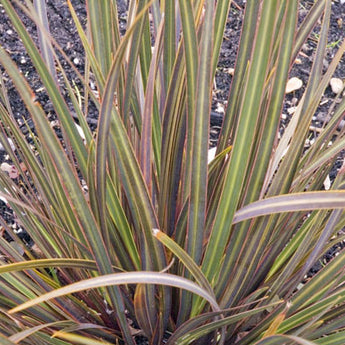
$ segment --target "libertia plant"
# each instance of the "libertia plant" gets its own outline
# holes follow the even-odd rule
[[[337,242],[345,239],[341,231],[345,225],[344,167],[339,170],[328,191],[322,190],[324,182],[345,145],[344,126],[338,129],[345,110],[345,98],[328,109],[333,115],[309,148],[305,147],[311,121],[345,49],[344,41],[326,71],[322,69],[326,50],[331,1],[316,1],[301,24],[297,26],[298,0],[247,0],[239,50],[216,156],[209,165],[207,155],[213,82],[226,23],[231,6],[230,0],[129,1],[126,32],[120,35],[116,1],[86,0],[87,26],[82,26],[69,0],[67,4],[85,51],[85,73],[75,71],[83,86],[78,97],[72,83],[65,74],[62,61],[69,61],[50,34],[44,0],[0,0],[2,6],[22,41],[53,105],[61,133],[57,135],[25,77],[4,48],[0,46],[0,63],[3,75],[11,79],[34,123],[28,138],[14,119],[3,76],[0,94],[1,140],[20,176],[13,180],[5,171],[0,173],[0,196],[8,202],[20,223],[34,241],[34,249],[25,245],[4,221],[2,225],[13,241],[0,237],[0,338],[2,344],[135,344],[138,335],[144,335],[151,344],[345,344],[345,326],[345,251],[341,252],[318,272],[306,279],[309,269]],[[319,21],[321,27],[309,82],[293,116],[282,137],[278,138],[281,114],[289,72],[306,39]],[[89,101],[97,107],[99,114],[97,129],[92,131],[87,122]],[[27,33],[21,18],[28,16],[37,25],[38,42]],[[70,102],[63,98],[67,89]],[[89,86],[92,80],[98,92]],[[16,146],[13,151],[7,137]]]

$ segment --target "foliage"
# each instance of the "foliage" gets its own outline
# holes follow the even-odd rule
[[[2,222],[2,227],[14,238],[11,243],[0,237],[1,266],[0,271],[0,336],[3,344],[134,344],[136,335],[145,335],[152,344],[161,344],[164,337],[168,344],[212,343],[241,344],[343,344],[345,337],[343,312],[345,305],[344,271],[345,251],[341,253],[310,278],[308,271],[336,242],[343,240],[345,196],[343,189],[345,168],[341,167],[329,191],[323,191],[323,184],[345,144],[344,127],[337,129],[345,110],[345,98],[331,106],[334,115],[309,148],[305,147],[311,121],[345,48],[343,42],[327,71],[323,73],[323,59],[326,53],[328,24],[330,19],[330,1],[317,1],[297,30],[298,1],[247,0],[240,46],[216,158],[208,165],[207,157],[212,90],[223,34],[231,4],[231,0],[129,1],[128,24],[124,35],[120,34],[116,1],[86,1],[88,20],[86,28],[81,25],[71,3],[67,2],[85,51],[85,73],[76,72],[83,86],[77,94],[72,81],[65,76],[62,60],[74,66],[50,35],[44,1],[0,0],[28,52],[54,108],[60,127],[60,137],[53,128],[27,81],[4,48],[0,47],[0,62],[19,93],[35,125],[27,138],[14,119],[4,82],[1,78],[1,139],[20,175],[14,181],[4,171],[0,175],[0,195],[8,201],[20,223],[35,241],[34,250],[25,246],[9,226]],[[309,33],[321,18],[322,24],[309,82],[284,135],[279,139],[280,119],[289,71]],[[89,101],[99,110],[98,129],[92,132],[87,122]],[[22,21],[24,15],[36,22],[39,35],[38,43],[28,34]],[[11,138],[17,149],[12,151],[6,137]],[[75,125],[75,116],[83,132],[84,139]],[[89,87],[91,81],[97,86],[97,93]],[[69,103],[63,96],[67,89]]]

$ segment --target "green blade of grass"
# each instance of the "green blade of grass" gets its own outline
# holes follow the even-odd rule
[[[84,48],[85,52],[86,55],[96,79],[100,93],[101,94],[103,94],[103,90],[105,82],[106,76],[103,75],[100,64],[99,60],[97,60],[96,55],[96,54],[92,49],[85,34],[78,18],[72,5],[70,0],[66,0],[69,7],[70,12],[77,29],[79,36]]]
[[[344,332],[339,332],[334,334],[328,335],[323,336],[322,338],[314,340],[315,345],[316,344],[325,345],[340,345],[344,344],[345,340],[345,332],[343,331]]]
[[[198,317],[192,319],[188,321],[180,327],[168,341],[167,345],[179,343],[178,344],[183,344],[187,345],[191,343],[194,339],[197,339],[204,335],[205,335],[222,327],[230,325],[248,317],[256,314],[268,308],[273,307],[282,303],[282,301],[278,301],[268,306],[256,308],[254,308],[250,311],[240,312],[235,315],[229,316],[219,320],[213,321],[205,325],[202,325],[212,314],[214,315],[216,313],[210,313],[211,315],[204,314]],[[186,331],[185,328],[187,328],[189,323],[193,323],[191,322],[199,324],[197,325],[199,326],[193,325],[193,328]]]
[[[145,271],[146,272],[134,272],[110,274],[86,280],[68,285],[45,294],[22,304],[9,310],[9,314],[13,314],[54,298],[60,297],[65,295],[84,290],[114,285],[131,284],[155,284],[172,286],[187,290],[196,294],[207,300],[214,311],[221,311],[217,303],[212,296],[211,296],[204,289],[187,279],[174,275],[170,274]]]
[[[212,45],[213,29],[213,21],[212,21],[214,10],[212,0],[205,3],[205,15],[200,44],[200,51],[196,90],[197,95],[194,115],[190,114],[193,119],[192,128],[188,129],[188,136],[192,136],[192,154],[191,161],[186,163],[191,165],[191,174],[190,197],[188,224],[188,230],[187,251],[196,263],[200,262],[202,253],[203,231],[204,227],[206,207],[207,177],[207,157],[208,143],[210,99],[212,79],[211,78],[211,67],[209,61],[213,60],[210,46]]]
[[[36,333],[45,328],[57,326],[61,326],[71,324],[71,321],[56,321],[58,322],[54,322],[46,324],[45,324],[30,328],[15,334],[9,337],[10,340],[15,342],[17,344],[21,341],[22,341],[26,338]]]
[[[227,21],[229,13],[230,6],[232,1],[231,0],[217,1],[214,22],[214,46],[212,60],[212,79],[214,76],[216,71],[218,60],[220,50],[223,39],[223,35],[224,31]]]
[[[6,337],[4,335],[0,334],[0,339],[2,344],[5,345],[16,345],[17,343],[10,340]]]
[[[54,59],[50,42],[45,39],[45,34],[38,25],[38,35],[40,46],[42,56],[47,65],[51,75],[54,77],[55,81],[57,81],[56,73],[55,68]],[[39,0],[34,0],[33,3],[36,10],[39,18],[41,21],[46,33],[49,33],[49,26],[47,14],[47,10],[45,1]]]
[[[71,164],[68,160],[59,140],[56,137],[42,109],[38,103],[34,103],[32,99],[32,95],[28,86],[22,75],[18,73],[12,62],[8,61],[6,65],[9,73],[16,84],[19,91],[32,116],[43,144],[51,161],[51,164],[57,172],[58,176],[56,183],[60,180],[62,184],[69,201],[66,205],[74,205],[74,210],[69,209],[71,213],[76,215],[82,227],[100,271],[104,273],[110,273],[113,271],[107,249],[103,241],[99,228],[86,200],[84,193],[79,185],[79,181]],[[126,338],[129,343],[133,342],[124,315],[124,307],[120,291],[115,289],[109,291],[113,303],[118,313],[119,322]],[[6,59],[6,53],[2,56],[0,48],[0,60]]]
[[[26,261],[9,264],[0,267],[0,274],[8,272],[24,270],[31,269],[43,268],[48,267],[67,267],[76,268],[97,270],[97,266],[94,260],[89,260],[78,259],[66,258],[55,258],[53,259],[46,259]]]
[[[98,193],[99,211],[102,218],[103,226],[105,226],[106,213],[106,161],[108,146],[108,134],[111,130],[111,140],[114,140],[114,149],[118,158],[118,162],[120,169],[124,173],[123,177],[125,181],[129,181],[127,190],[129,200],[133,200],[136,208],[144,215],[143,219],[144,229],[146,232],[146,240],[152,243],[152,248],[156,248],[152,240],[151,230],[152,226],[157,226],[157,220],[148,194],[146,186],[130,142],[123,124],[122,120],[117,112],[113,107],[113,98],[114,92],[119,75],[121,63],[124,56],[126,46],[126,42],[133,33],[135,28],[134,23],[130,30],[127,31],[117,52],[117,56],[112,65],[104,92],[99,118],[99,131],[97,140],[96,167],[96,173],[98,184]],[[140,18],[144,15],[146,10],[150,4],[147,5],[136,20],[136,23],[140,23]],[[162,265],[162,261],[156,259],[153,264],[157,266]],[[147,259],[143,264],[151,268],[151,263]],[[115,124],[114,118],[118,118]],[[136,191],[131,191],[134,187]],[[142,198],[137,197],[142,194]],[[158,254],[162,257],[162,253]]]
[[[164,6],[165,6],[164,11],[164,42],[163,65],[163,71],[164,75],[165,89],[167,90],[170,82],[174,63],[176,55],[176,30],[175,26],[176,24],[175,9],[175,5],[173,1],[165,1]]]
[[[109,72],[115,52],[116,47],[114,45],[114,24],[115,20],[113,17],[114,11],[113,13],[111,1],[102,1],[88,0],[87,2],[88,18],[89,16],[90,29],[93,45],[96,59],[99,63],[104,79],[105,79]]]
[[[70,114],[70,112],[64,100],[58,87],[50,73],[35,45],[15,11],[13,7],[8,0],[4,0],[3,5],[13,24],[21,38],[33,63],[39,74],[43,83],[45,86],[53,104],[56,112],[58,114],[61,121],[73,148],[75,156],[78,160],[82,174],[86,175],[86,165],[87,153],[84,145],[74,123],[73,119]],[[46,36],[45,39],[49,39]]]
[[[263,90],[265,86],[266,76],[270,53],[268,47],[272,47],[273,43],[270,33],[272,32],[275,24],[270,14],[277,12],[277,3],[268,1],[263,3],[260,21],[253,54],[252,60],[248,61],[249,65],[248,79],[245,89],[245,99],[240,110],[241,113],[235,138],[223,191],[220,200],[205,254],[202,266],[206,277],[214,284],[213,278],[218,274],[216,267],[218,267],[230,234],[232,219],[235,213],[240,197],[241,188],[248,165],[257,121],[261,104]],[[253,44],[246,40],[246,44]]]
[[[295,344],[304,345],[315,345],[315,343],[311,341],[306,340],[302,338],[290,335],[273,335],[268,337],[267,337],[262,340],[255,343],[255,345],[282,345],[286,344],[287,341],[291,341]]]
[[[88,345],[111,345],[111,343],[101,340],[103,341],[98,341],[89,337],[78,335],[79,334],[68,333],[61,331],[57,331],[59,332],[55,332],[53,336],[56,337],[66,340],[75,344]]]
[[[146,6],[154,1],[143,0],[136,4],[136,25],[133,34],[131,38],[131,43],[128,47],[129,50],[128,59],[126,70],[124,97],[123,104],[123,109],[122,118],[126,124],[129,120],[129,112],[133,96],[136,92],[133,87],[137,66],[140,49],[142,43],[142,39],[147,36],[143,35],[144,26],[149,25],[147,15],[143,10],[148,7]],[[151,47],[150,41],[145,41],[145,46],[149,45]],[[146,14],[138,16],[141,13],[145,13]],[[130,27],[133,28],[133,22]]]
[[[235,224],[241,221],[255,217],[277,213],[284,212],[304,211],[326,209],[343,209],[345,206],[345,191],[326,191],[316,192],[294,193],[268,198],[258,201],[257,201],[242,208],[236,212],[233,222]]]
[[[250,43],[254,41],[256,29],[256,25],[252,25],[257,22],[258,14],[260,7],[260,3],[256,1],[247,1],[242,31],[240,47],[237,53],[236,72],[234,75],[228,101],[229,106],[227,107],[217,147],[217,154],[225,149],[229,145],[228,140],[233,137],[231,136],[237,121],[237,115],[240,105],[240,96],[243,91],[243,84],[246,79],[246,75],[248,67],[248,62],[251,58],[252,51],[252,47]],[[233,144],[233,140],[231,140],[231,144]]]
[[[330,2],[326,1],[324,4],[326,10],[324,18],[324,25],[322,26],[321,39],[318,44],[315,61],[312,67],[311,79],[309,81],[306,91],[301,110],[301,117],[297,127],[295,134],[288,151],[283,160],[277,173],[274,177],[268,192],[270,196],[288,192],[292,182],[295,173],[299,158],[303,151],[305,140],[309,131],[309,127],[312,117],[316,110],[322,95],[329,82],[330,77],[334,73],[334,69],[337,64],[337,56],[333,61],[329,67],[325,75],[322,78],[323,58],[325,52],[327,40],[328,27],[330,15]],[[339,55],[339,50],[337,54]]]
[[[255,147],[251,153],[250,164],[244,181],[241,203],[245,205],[260,198],[263,193],[262,189],[276,139],[280,119],[281,107],[285,94],[286,82],[290,65],[291,54],[296,24],[297,2],[292,1],[288,4],[282,3],[279,12],[279,30],[274,32],[276,44],[272,48],[271,66],[273,72],[267,78],[263,99],[263,104],[259,114],[260,120],[257,125],[257,134],[255,139]],[[271,235],[266,226],[259,227],[251,222],[245,222],[234,228],[234,235],[227,250],[217,293],[222,295],[226,306],[241,298],[252,285],[252,278],[267,242]],[[238,263],[242,267],[248,268],[237,271],[229,285],[226,278]],[[252,230],[257,227],[261,230],[256,232]],[[247,233],[251,233],[250,239],[247,240]],[[246,250],[242,251],[245,244]]]
[[[142,118],[143,118],[141,135],[140,148],[140,161],[141,167],[146,184],[150,194],[152,195],[152,147],[152,131],[153,123],[152,114],[154,110],[154,95],[155,83],[154,83],[159,65],[158,61],[160,57],[163,47],[163,21],[158,29],[158,31],[154,48],[154,52],[152,57],[148,76],[147,85],[145,93],[145,100],[143,113]]]
[[[159,201],[158,202],[160,206],[158,211],[159,223],[162,229],[170,235],[171,235],[175,228],[176,213],[179,201],[178,198],[179,183],[182,173],[183,149],[185,138],[185,112],[181,110],[185,103],[185,90],[183,58],[182,53],[183,53],[182,46],[180,45],[172,74],[171,81],[168,90],[166,98],[162,121],[162,145],[160,177],[159,185],[160,185]]]
[[[193,276],[199,285],[205,289],[212,297],[214,293],[212,288],[200,269],[196,263],[192,259],[183,249],[164,233],[157,229],[153,229],[153,235],[168,248],[180,259]]]

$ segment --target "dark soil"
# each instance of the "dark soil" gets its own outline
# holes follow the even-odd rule
[[[231,69],[235,68],[236,55],[239,44],[242,21],[244,13],[245,0],[237,0],[232,2],[229,18],[227,23],[215,80],[215,88],[213,93],[210,142],[211,147],[216,145],[218,135],[227,101],[232,76]],[[84,51],[66,4],[64,0],[47,0],[48,17],[52,34],[72,63],[82,74],[84,70]],[[13,60],[20,68],[35,92],[38,100],[47,114],[54,121],[54,111],[50,100],[42,87],[40,80],[22,44],[7,17],[4,10],[0,4],[0,43],[10,54]],[[301,89],[287,95],[282,115],[281,127],[284,128],[290,117],[288,110],[297,104],[302,95],[308,80],[317,42],[318,28],[316,28],[303,47],[303,49],[291,71],[291,77],[297,77],[301,79],[304,85]],[[345,36],[345,5],[336,0],[332,5],[332,15],[329,36],[329,43],[327,51],[327,58],[324,62],[325,69],[334,56],[338,46]],[[6,87],[15,117],[19,123],[24,124],[24,121],[31,121],[11,81],[6,78],[6,72],[3,76],[6,82]],[[324,109],[335,96],[329,87],[325,93],[323,102],[324,106],[315,117],[313,125],[320,126],[325,116]],[[82,24],[86,24],[85,0],[71,0],[76,12]],[[68,62],[62,59],[62,65],[69,79],[75,83],[76,88],[83,89],[73,69]],[[117,0],[121,28],[125,31],[126,21],[127,0]],[[24,21],[27,30],[31,37],[37,42],[37,35],[35,26],[30,19],[21,13],[21,17]],[[299,22],[301,22],[314,1],[302,0],[300,6],[300,15]],[[88,113],[88,121],[93,127],[97,122],[97,109],[90,103]],[[345,79],[345,63],[343,58],[336,71],[334,76]],[[66,91],[65,91],[67,104],[71,104]]]
[[[245,4],[244,0],[232,1],[230,14],[225,33],[215,80],[215,89],[213,94],[210,142],[211,147],[216,145],[231,83],[231,69],[235,67],[236,54],[239,44],[241,28]],[[25,50],[15,31],[9,21],[2,6],[0,4],[0,43],[10,54],[12,59],[20,68],[35,92],[37,99],[53,122],[55,116],[53,107]],[[47,0],[48,13],[51,33],[75,67],[83,74],[84,68],[84,51],[64,0]],[[345,4],[341,4],[339,0],[334,0],[332,4],[332,16],[329,35],[329,44],[327,50],[327,58],[324,62],[325,69],[337,50],[338,45],[345,37]],[[318,29],[316,28],[304,45],[302,53],[298,56],[298,60],[291,71],[291,77],[299,77],[305,86],[308,80],[317,42]],[[12,83],[7,77],[1,65],[0,71],[3,75],[7,91],[16,120],[24,127],[25,122],[30,124],[30,119],[23,104]],[[0,213],[8,226],[12,226],[20,235],[25,243],[30,246],[32,242],[25,232],[15,223],[12,211],[4,202],[0,200]],[[303,88],[287,95],[282,117],[281,125],[282,131],[290,118],[288,109],[296,105],[303,94]],[[73,5],[83,25],[86,24],[85,0],[72,0]],[[62,60],[62,64],[69,80],[74,80],[76,87],[83,88],[73,69],[67,61]],[[126,22],[126,0],[117,0],[118,9],[122,30],[125,30]],[[25,15],[21,14],[28,32],[37,43],[37,33],[34,25]],[[91,102],[89,105],[88,120],[93,129],[97,122],[97,109]],[[303,0],[300,5],[300,16],[299,21],[301,21],[314,1]],[[345,80],[345,62],[344,56],[335,73],[335,77]],[[326,104],[314,118],[314,126],[321,126],[324,120]],[[329,87],[324,96],[324,103],[329,105],[335,96]],[[342,243],[334,246],[333,250],[327,256],[327,260],[344,247]],[[1,150],[0,155],[0,163],[8,161],[9,157]],[[65,91],[66,102],[70,104],[66,89]],[[336,175],[336,166],[331,174]]]

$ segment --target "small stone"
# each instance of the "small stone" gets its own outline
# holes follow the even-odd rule
[[[58,120],[54,120],[50,122],[50,124],[52,128],[60,126],[59,125],[59,121]]]
[[[323,183],[325,190],[329,190],[331,186],[331,181],[329,175],[327,175],[327,176]]]
[[[13,30],[9,29],[5,32],[9,35],[12,35],[13,34]]]
[[[297,105],[298,101],[298,98],[294,97],[293,97],[291,101],[291,103],[293,106]]]
[[[287,110],[290,115],[294,114],[297,108],[296,106],[292,106],[294,107],[289,107]]]
[[[208,164],[215,158],[215,154],[216,154],[217,147],[214,147],[208,150]]]
[[[13,152],[14,151],[16,150],[16,147],[13,142],[12,139],[8,138],[7,139],[7,140]],[[5,150],[4,146],[0,143],[0,151],[5,151]]]
[[[225,112],[224,105],[218,102],[217,105],[216,112],[218,112],[222,114],[226,113]]]
[[[305,44],[302,45],[302,51],[306,53],[310,52],[310,51],[312,48],[305,43]]]
[[[344,85],[343,81],[339,78],[331,78],[330,83],[331,88],[333,93],[337,94],[341,92],[343,90],[344,86]]]
[[[19,175],[19,173],[17,169],[14,165],[11,165],[5,162],[0,165],[0,169],[8,174],[11,179],[16,179]]]
[[[234,75],[235,69],[233,68],[228,68],[227,72],[232,76]]]
[[[288,80],[286,87],[286,93],[290,93],[299,89],[303,86],[303,84],[302,80],[296,77],[294,77]]]
[[[76,57],[76,58],[73,59],[73,61],[75,65],[79,65],[80,63],[80,59]]]

